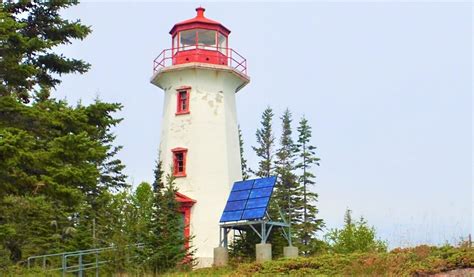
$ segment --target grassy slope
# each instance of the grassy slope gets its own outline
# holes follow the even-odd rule
[[[199,276],[250,276],[259,275],[263,276],[278,275],[307,276],[343,275],[376,276],[384,275],[387,276],[420,276],[462,268],[474,268],[474,249],[465,247],[461,248],[456,248],[448,246],[442,247],[419,246],[414,248],[400,249],[396,249],[388,253],[365,253],[343,254],[325,254],[313,257],[292,259],[283,259],[267,262],[261,264],[257,263],[240,264],[223,268],[212,268],[200,269],[188,274],[178,273],[173,274],[174,276],[178,275]]]

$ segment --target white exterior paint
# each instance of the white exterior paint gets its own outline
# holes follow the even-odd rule
[[[249,81],[248,77],[227,66],[199,63],[188,63],[163,68],[153,76],[151,82],[164,90],[165,94],[161,129],[160,156],[165,172],[170,172],[173,159],[171,149],[181,147],[188,149],[186,160],[186,177],[180,177],[176,179],[178,191],[197,201],[191,211],[190,233],[193,238],[191,245],[195,249],[199,267],[211,266],[213,259],[213,248],[219,246],[219,220],[233,182],[242,179],[235,97],[236,91],[246,85]],[[182,115],[175,115],[177,104],[177,89],[184,86],[191,86],[189,107],[190,113]]]

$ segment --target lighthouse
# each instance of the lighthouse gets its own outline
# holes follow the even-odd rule
[[[191,246],[194,250],[199,267],[211,266],[213,259],[213,248],[219,244],[219,219],[232,185],[236,181],[242,179],[236,108],[236,95],[250,80],[247,74],[247,63],[245,58],[229,47],[229,35],[231,31],[219,22],[209,19],[204,15],[205,9],[199,6],[195,17],[175,24],[170,31],[171,39],[171,48],[163,50],[154,61],[153,74],[150,82],[164,91],[164,100],[161,124],[160,158],[165,172],[170,173],[176,177],[175,183],[178,190],[177,196],[184,223],[183,236],[192,237]]]

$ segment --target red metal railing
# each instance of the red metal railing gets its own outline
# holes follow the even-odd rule
[[[224,65],[225,64],[242,73],[247,75],[247,62],[245,58],[233,49],[229,48],[212,48],[208,46],[205,48],[198,46],[186,46],[185,50],[175,51],[178,49],[174,49],[175,53],[173,53],[173,49],[164,49],[155,59],[153,63],[153,71],[154,73],[165,67],[172,65],[185,63],[183,62],[177,62],[177,58],[181,55],[189,51],[192,51],[197,49],[200,50],[214,51],[219,53],[225,61]]]

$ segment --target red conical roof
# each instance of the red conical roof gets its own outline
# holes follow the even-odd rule
[[[216,21],[206,18],[204,15],[205,8],[199,7],[195,9],[197,13],[195,17],[178,23],[173,26],[169,33],[174,36],[174,34],[178,31],[191,29],[202,28],[217,30],[221,32],[226,35],[230,34],[230,30],[228,29],[220,23]]]

